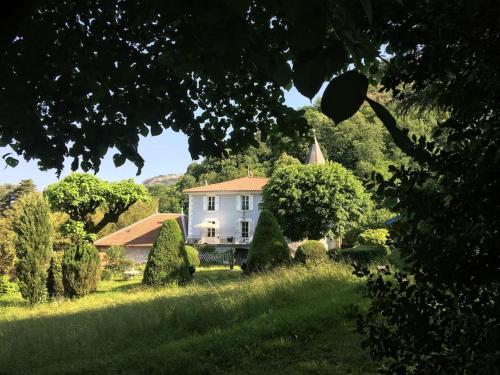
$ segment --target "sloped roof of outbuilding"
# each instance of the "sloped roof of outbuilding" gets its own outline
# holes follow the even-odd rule
[[[177,213],[159,213],[148,216],[144,219],[139,221],[124,228],[108,235],[94,242],[94,245],[98,247],[120,246],[131,247],[151,247],[153,244],[164,222],[171,219],[177,220],[185,239],[188,233],[184,233],[181,214]]]

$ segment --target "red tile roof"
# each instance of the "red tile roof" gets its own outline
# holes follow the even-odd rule
[[[211,192],[216,192],[249,191],[260,192],[267,183],[269,179],[264,177],[245,177],[218,183],[213,184],[182,190],[186,193]]]
[[[151,247],[153,244],[163,224],[166,220],[173,219],[177,220],[182,231],[183,227],[181,219],[181,214],[173,213],[166,213],[164,214],[154,214],[129,226],[102,238],[94,242],[94,245],[98,247],[120,246],[133,247]],[[186,237],[186,233],[184,233],[184,237]]]

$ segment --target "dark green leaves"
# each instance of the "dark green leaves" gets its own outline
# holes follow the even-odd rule
[[[126,156],[122,154],[118,153],[117,153],[113,155],[113,161],[115,166],[118,167],[119,167],[124,164],[126,160]]]
[[[344,47],[340,42],[336,41],[331,44],[328,48],[323,49],[318,53],[311,52],[305,55],[301,55],[294,60],[293,71],[293,77],[294,85],[301,94],[311,99],[315,96],[325,81],[331,77],[331,75],[339,71],[348,62],[348,55]]]
[[[6,159],[5,157],[5,162],[6,162],[8,166],[12,167],[16,167],[18,165],[19,161],[19,160],[12,157],[7,157]]]
[[[423,148],[416,145],[408,136],[408,130],[398,128],[395,118],[391,114],[384,106],[373,100],[367,97],[366,99],[370,106],[389,132],[394,142],[402,151],[416,160],[422,162],[427,162],[429,159],[429,153]]]
[[[357,112],[365,99],[368,87],[368,81],[365,76],[353,70],[351,70],[334,78],[327,87],[322,98],[321,105],[322,112],[333,120],[337,124],[349,118]]]

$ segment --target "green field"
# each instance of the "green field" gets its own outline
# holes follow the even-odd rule
[[[97,292],[78,300],[66,300],[29,307],[16,296],[0,298],[0,373],[37,373],[44,374],[73,373],[98,374],[117,373],[216,374],[220,373],[251,374],[366,374],[375,373],[376,366],[360,348],[361,337],[355,331],[355,310],[361,306],[361,281],[352,276],[350,267],[340,264],[331,264],[316,268],[295,267],[276,271],[270,274],[250,277],[244,276],[240,271],[221,268],[202,268],[197,271],[194,283],[186,287],[166,287],[162,289],[144,289],[139,280],[101,282]]]

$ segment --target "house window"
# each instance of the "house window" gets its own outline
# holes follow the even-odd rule
[[[215,196],[209,196],[208,199],[208,205],[207,210],[210,211],[215,211]]]
[[[241,221],[241,234],[242,238],[248,238],[249,236],[249,222],[247,221]]]
[[[214,237],[216,236],[215,231],[216,231],[215,226],[215,221],[208,221],[208,223],[212,226],[208,228],[207,229],[207,237]]]
[[[249,210],[249,196],[247,195],[242,195],[241,198],[241,210],[246,211],[244,210]]]

